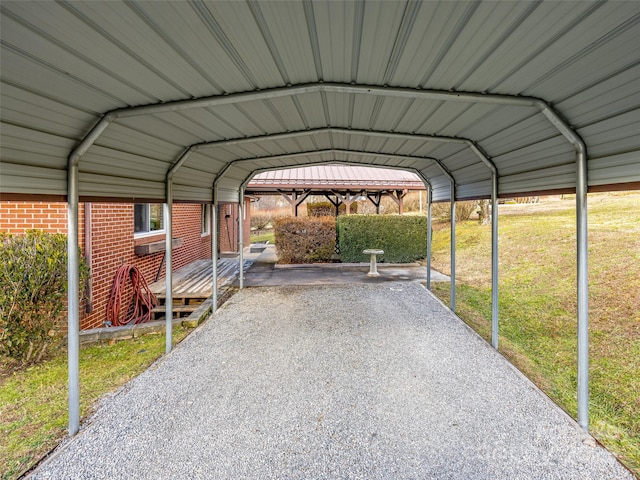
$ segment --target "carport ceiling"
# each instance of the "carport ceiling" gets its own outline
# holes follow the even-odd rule
[[[217,180],[220,201],[237,201],[239,189],[256,171],[325,162],[401,167],[418,172],[433,185],[434,200],[450,199],[449,174],[455,179],[457,199],[487,197],[491,194],[491,171],[476,151],[484,152],[497,169],[500,195],[576,190],[576,151],[541,108],[549,104],[587,144],[588,186],[592,189],[639,188],[640,178],[640,2],[341,2],[337,1],[271,2],[123,2],[115,1],[37,2],[4,0],[1,5],[1,193],[66,196],[69,156],[79,163],[79,192],[82,199],[164,200],[167,171],[192,147],[173,177],[173,195],[177,201],[211,202],[213,183]],[[96,123],[100,127],[81,145]]]

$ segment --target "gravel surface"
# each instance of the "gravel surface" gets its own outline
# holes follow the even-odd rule
[[[497,353],[414,281],[382,284],[259,288],[242,290],[171,353],[106,401],[80,432],[32,474],[37,479],[245,479],[617,479],[633,478],[608,452],[599,446]]]

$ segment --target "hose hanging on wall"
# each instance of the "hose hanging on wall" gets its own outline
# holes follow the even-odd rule
[[[113,326],[143,323],[150,321],[151,319],[152,310],[158,303],[155,295],[151,292],[147,283],[143,276],[137,267],[130,265],[123,265],[117,270],[112,286],[107,307],[106,317],[108,322]],[[131,295],[126,312],[121,312],[121,307],[123,303],[122,298]],[[131,285],[127,285],[127,279],[130,279]]]

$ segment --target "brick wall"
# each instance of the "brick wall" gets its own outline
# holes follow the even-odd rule
[[[67,229],[67,208],[66,203],[35,202],[31,203],[21,202],[0,202],[0,231],[19,234],[23,233],[27,230],[34,229],[43,230],[50,233],[66,233]]]
[[[238,208],[238,204],[220,204],[218,207],[219,217],[219,248],[221,253],[238,253],[238,227],[237,222]],[[243,242],[245,247],[250,244],[250,199],[245,199],[243,226]]]
[[[81,311],[81,329],[97,328],[104,326],[106,307],[113,279],[119,267],[125,264],[138,266],[148,283],[154,282],[163,261],[163,252],[140,257],[136,256],[134,250],[136,244],[164,241],[166,235],[162,234],[140,238],[134,238],[133,204],[101,203],[92,203],[88,213],[91,217],[92,259],[91,263],[92,281],[92,313],[87,313],[83,305]],[[40,229],[53,233],[66,233],[67,229],[66,219],[67,213],[66,203],[26,202],[0,202],[0,230],[20,234],[29,229]],[[186,265],[198,259],[211,258],[211,234],[201,236],[201,204],[175,204],[173,210],[174,238],[182,238],[183,242],[182,246],[173,250],[174,270]],[[80,246],[84,248],[84,204],[80,204],[79,215]],[[164,278],[165,272],[163,267],[158,278]]]

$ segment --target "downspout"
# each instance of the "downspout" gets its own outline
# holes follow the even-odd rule
[[[89,268],[89,274],[86,280],[85,287],[85,299],[86,297],[85,311],[88,315],[93,312],[92,270],[92,204],[89,202],[85,202],[84,207],[84,255],[86,264]]]

